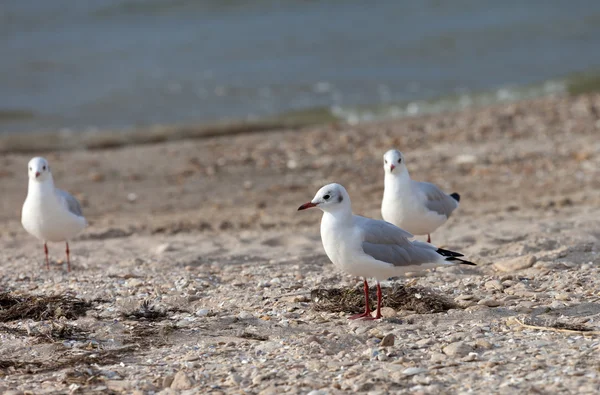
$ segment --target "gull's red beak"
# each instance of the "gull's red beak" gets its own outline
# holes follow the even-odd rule
[[[317,205],[311,202],[309,202],[302,205],[298,208],[298,211],[303,210],[314,207],[318,206]]]
[[[391,164],[390,167],[390,171],[393,171],[395,169],[395,165],[393,164]]]
[[[40,172],[36,172],[35,175],[36,178],[40,176]]]

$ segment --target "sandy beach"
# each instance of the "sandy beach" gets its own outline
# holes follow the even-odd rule
[[[90,226],[71,242],[73,272],[65,273],[63,244],[49,244],[53,270],[44,269],[42,245],[20,226],[20,212],[27,188],[27,162],[34,154],[3,154],[0,158],[0,392],[14,394],[94,393],[329,394],[358,393],[493,393],[592,394],[600,392],[600,94],[550,97],[460,112],[354,125],[340,123],[293,130],[280,130],[92,150],[36,152],[50,160],[56,185],[79,197]],[[336,181],[348,188],[355,213],[379,219],[383,185],[382,154],[392,147],[403,151],[413,179],[435,182],[446,191],[461,193],[461,208],[431,237],[434,244],[464,253],[477,267],[448,267],[383,283],[407,292],[393,307],[386,306],[382,321],[350,321],[345,318],[357,307],[349,303],[323,300],[337,288],[360,288],[360,280],[339,272],[325,256],[319,236],[320,212],[296,212],[299,205],[311,199],[319,186]]]

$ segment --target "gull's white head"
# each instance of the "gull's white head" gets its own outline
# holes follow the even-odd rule
[[[321,188],[310,202],[304,204],[297,209],[300,210],[304,210],[309,208],[316,207],[326,212],[330,212],[350,207],[350,198],[345,188],[341,184],[332,183]]]
[[[403,172],[406,168],[403,154],[397,150],[393,149],[386,152],[383,157],[384,161],[383,167],[386,174],[399,174]]]
[[[46,159],[41,157],[34,157],[29,161],[28,166],[28,176],[30,180],[34,180],[40,182],[44,181],[50,178],[51,174],[49,165]]]

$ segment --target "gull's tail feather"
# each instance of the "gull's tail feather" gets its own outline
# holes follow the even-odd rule
[[[457,257],[462,257],[465,255],[455,252],[439,248],[435,251],[439,254],[445,257],[445,261],[454,262],[458,262],[462,264],[475,266],[476,264],[459,258]]]
[[[455,193],[450,194],[451,197],[458,202],[460,202],[460,196],[459,194],[455,192]]]

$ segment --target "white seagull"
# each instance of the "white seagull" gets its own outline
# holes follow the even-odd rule
[[[384,155],[384,192],[381,209],[383,219],[416,235],[428,235],[428,242],[431,242],[430,234],[440,226],[446,222],[452,213],[459,205],[460,197],[459,193],[446,194],[434,184],[412,180],[410,176],[402,153],[397,150],[389,150]]]
[[[381,309],[382,295],[379,281],[411,271],[419,271],[435,267],[460,263],[470,265],[474,264],[459,258],[462,254],[438,248],[428,243],[408,240],[413,235],[385,221],[353,215],[350,198],[345,188],[341,185],[333,183],[322,187],[311,201],[300,206],[297,210],[304,210],[315,206],[322,210],[321,233],[322,242],[327,255],[334,265],[354,276],[364,277],[365,312],[348,318],[353,319],[381,319]],[[368,300],[368,284],[366,280],[374,276],[377,280],[377,293],[378,299],[376,316],[372,318]]]
[[[28,168],[28,175],[29,179],[28,192],[22,210],[21,222],[26,231],[43,242],[47,269],[49,269],[49,264],[47,242],[66,242],[67,268],[70,272],[70,254],[68,241],[87,226],[87,221],[83,216],[79,202],[67,192],[55,187],[51,171],[46,159],[37,156],[29,161]]]

